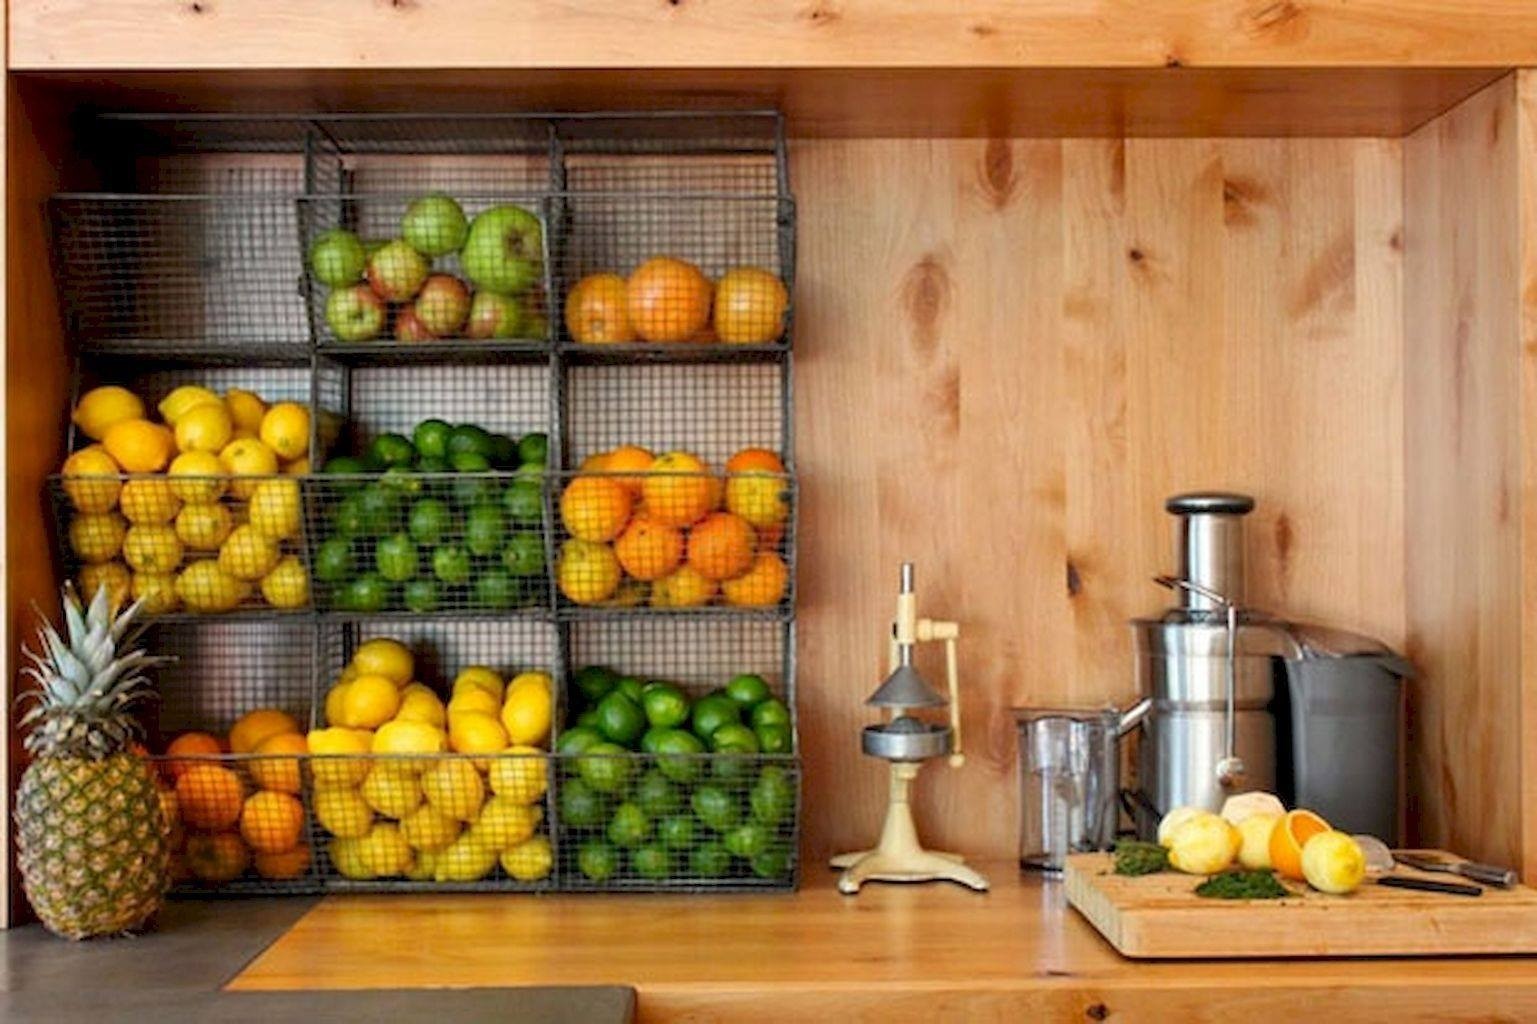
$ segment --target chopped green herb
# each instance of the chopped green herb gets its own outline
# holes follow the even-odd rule
[[[1114,850],[1114,872],[1120,875],[1137,876],[1155,873],[1166,870],[1168,866],[1168,851],[1159,844],[1128,840],[1116,842]]]
[[[1289,893],[1277,880],[1271,870],[1234,870],[1220,873],[1209,878],[1196,887],[1195,892],[1197,896],[1219,899],[1274,899],[1286,897]]]

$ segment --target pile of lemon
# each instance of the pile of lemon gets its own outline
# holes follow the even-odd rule
[[[122,386],[101,386],[84,393],[71,417],[79,432],[93,442],[69,455],[61,469],[62,487],[74,510],[67,528],[67,543],[83,565],[78,580],[87,594],[105,585],[115,600],[142,599],[148,612],[226,612],[256,599],[285,610],[309,604],[308,575],[295,552],[300,535],[301,499],[297,476],[309,472],[310,411],[294,401],[269,404],[252,392],[233,388],[220,395],[197,385],[174,388],[157,406],[161,422],[151,420],[143,400]]]
[[[513,879],[529,883],[549,876],[554,858],[547,835],[538,834],[547,784],[546,744],[553,710],[553,681],[547,672],[526,670],[505,683],[491,668],[476,665],[459,672],[446,705],[433,689],[416,680],[412,653],[396,639],[376,638],[361,643],[324,702],[327,727],[308,733],[309,753],[322,756],[312,760],[315,820],[332,835],[327,852],[337,871],[353,881],[401,877],[418,881],[469,883],[488,877],[499,866]]]
[[[1302,808],[1288,810],[1274,794],[1255,791],[1228,797],[1219,815],[1190,806],[1175,807],[1162,818],[1157,829],[1157,841],[1168,850],[1169,866],[1190,874],[1212,875],[1237,866],[1253,871],[1268,870],[1293,881],[1305,882],[1317,891],[1335,895],[1346,895],[1360,886],[1366,874],[1365,854],[1352,836],[1334,829],[1318,813]]]

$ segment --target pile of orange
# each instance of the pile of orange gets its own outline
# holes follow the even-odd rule
[[[627,445],[589,457],[562,491],[559,511],[568,539],[562,544],[556,578],[564,597],[579,605],[648,604],[658,608],[695,607],[717,602],[740,607],[770,607],[782,600],[788,588],[789,569],[778,551],[789,515],[785,469],[777,454],[762,448],[743,449],[726,462],[724,479],[691,452],[671,451],[656,455],[639,446]]]
[[[195,878],[208,883],[227,883],[253,869],[262,878],[277,880],[298,878],[311,864],[311,848],[305,843],[299,757],[308,751],[295,718],[278,709],[264,708],[249,712],[237,721],[224,741],[207,732],[186,732],[169,742],[161,765],[164,782],[162,801],[172,831],[173,875],[177,880]],[[260,756],[238,761],[220,758],[225,754],[251,754]]]
[[[585,275],[568,294],[564,318],[570,338],[579,343],[606,344],[629,342],[759,344],[774,342],[781,336],[789,295],[784,283],[770,271],[750,266],[732,268],[713,284],[695,264],[671,256],[656,256],[644,262],[626,278],[609,272]]]

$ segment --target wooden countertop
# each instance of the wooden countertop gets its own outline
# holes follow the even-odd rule
[[[1066,905],[1059,884],[1021,876],[1011,864],[987,864],[994,891],[983,896],[950,886],[871,886],[854,898],[833,890],[834,873],[811,867],[801,892],[784,896],[332,897],[322,902],[230,983],[238,990],[517,985],[627,985],[637,988],[639,1020],[789,1021],[880,1018],[883,1022],[946,1019],[987,1020],[1217,1020],[1291,1018],[1302,1005],[1327,1009],[1332,1020],[1537,1019],[1537,963],[1528,958],[1137,963],[1123,959]]]

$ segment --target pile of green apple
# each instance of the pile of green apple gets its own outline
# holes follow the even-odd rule
[[[313,241],[308,256],[310,274],[329,290],[324,306],[326,324],[339,342],[360,343],[388,336],[405,343],[453,339],[483,340],[544,337],[547,332],[541,283],[543,272],[543,228],[538,215],[514,204],[493,205],[470,219],[455,198],[437,193],[412,200],[401,219],[399,238],[366,242],[344,227],[327,230]],[[454,263],[468,281],[433,264],[439,259]]]

